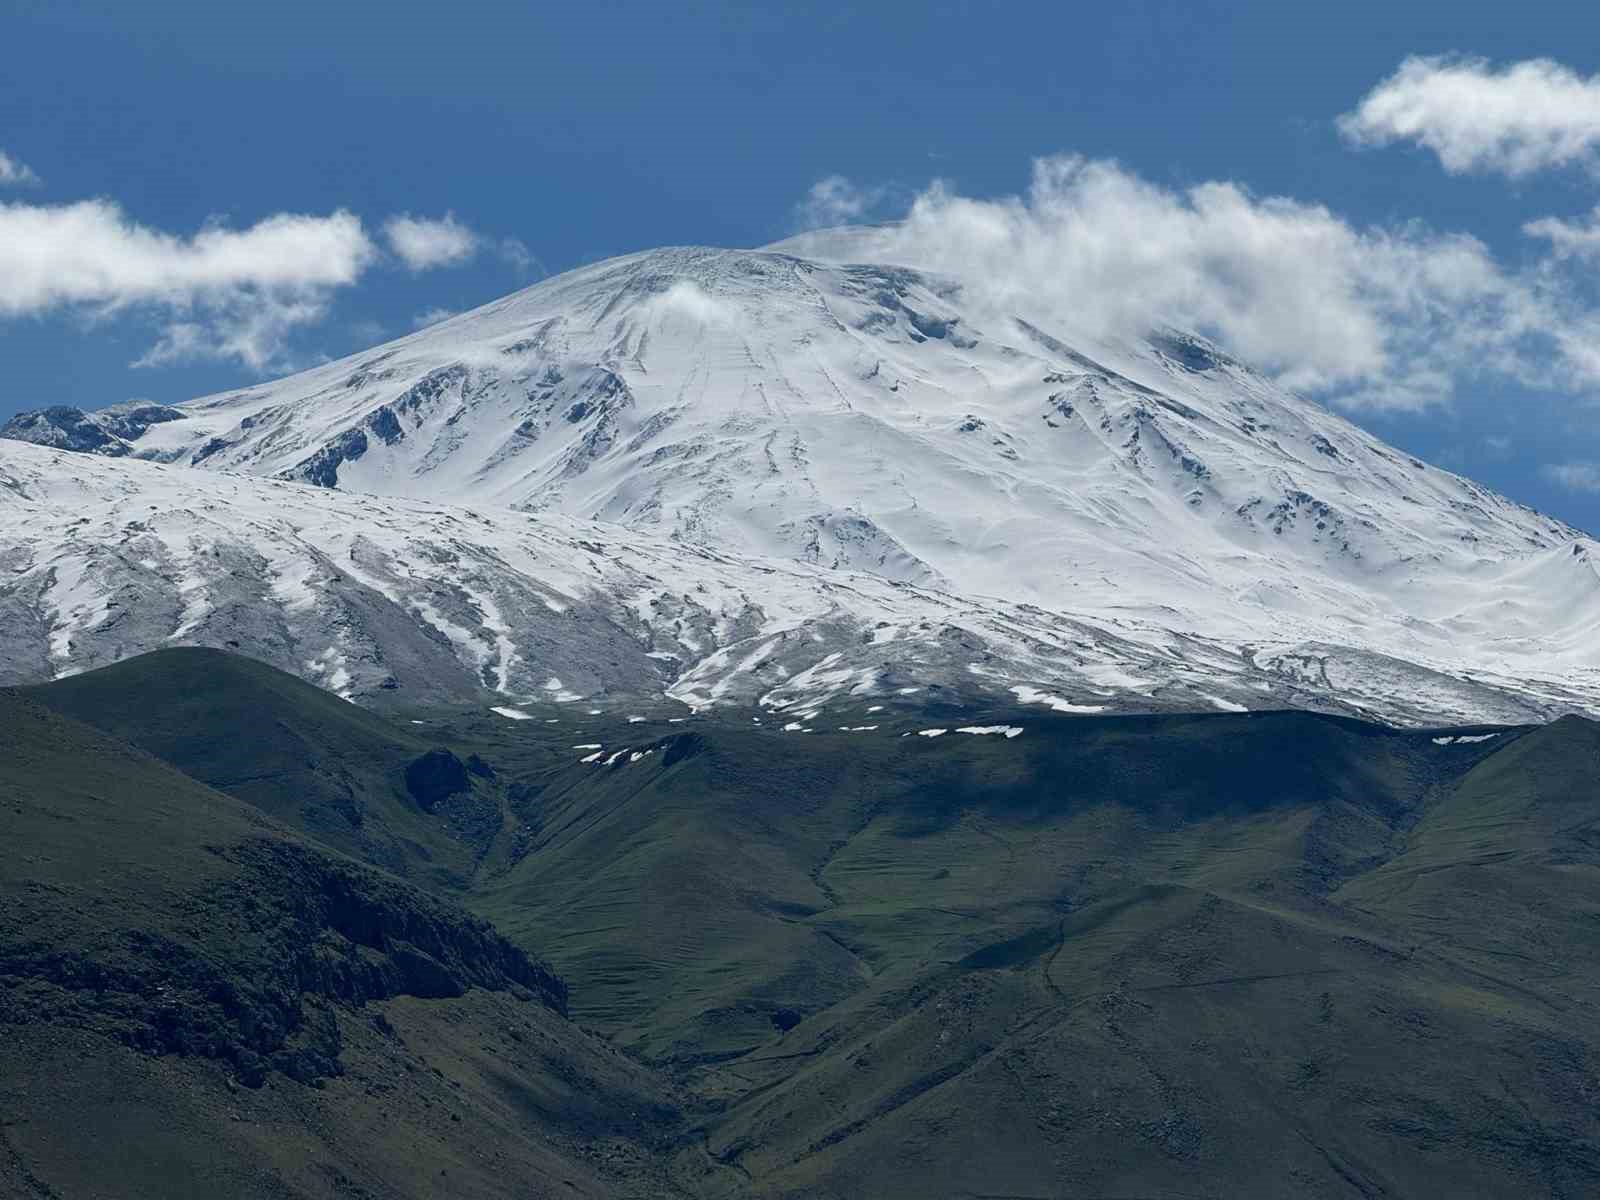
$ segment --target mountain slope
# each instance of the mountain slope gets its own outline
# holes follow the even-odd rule
[[[486,847],[499,833],[499,791],[486,764],[454,755],[413,725],[390,723],[321,689],[240,655],[201,648],[172,648],[20,691],[21,695],[145,750],[208,786],[248,802],[289,827],[400,876],[451,888],[470,876]]]
[[[0,682],[37,682],[170,645],[198,644],[237,649],[349,697],[380,705],[457,700],[555,719],[569,706],[756,705],[803,720],[831,706],[912,705],[1001,697],[1087,711],[1308,707],[1421,723],[1482,720],[1519,723],[1600,705],[1600,676],[1576,667],[1557,630],[1512,652],[1492,643],[1441,640],[1401,609],[1365,627],[1334,615],[1275,622],[1244,643],[1217,634],[1199,617],[1174,609],[1142,615],[971,597],[862,573],[773,559],[746,559],[620,528],[548,514],[439,505],[0,441]],[[1551,549],[1519,566],[1530,598],[1566,603],[1581,623],[1594,570],[1583,547]]]
[[[1321,574],[1369,580],[1412,558],[1436,558],[1450,567],[1570,541],[1573,531],[1395,451],[1320,408],[1287,394],[1198,339],[1167,333],[1136,345],[1068,346],[1018,314],[988,329],[960,283],[892,265],[847,265],[774,253],[683,248],[648,252],[581,269],[379,349],[287,380],[183,405],[184,419],[151,426],[133,445],[144,454],[382,494],[568,512],[743,553],[796,557],[1049,603],[1071,588],[1108,605],[1129,601],[1098,579],[1102,570],[1131,592],[1188,585],[1195,563],[1248,582],[1288,560],[1318,564]]]
[[[672,1119],[670,1089],[564,1020],[568,989],[558,977],[469,914],[288,832],[245,803],[211,790],[142,752],[6,690],[0,697],[0,1005],[0,1111],[0,1193],[21,1197],[258,1197],[279,1200],[363,1196],[670,1195],[649,1158]]]

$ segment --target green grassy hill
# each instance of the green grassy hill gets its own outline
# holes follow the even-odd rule
[[[1487,751],[1484,745],[1440,747],[1430,737],[1304,714],[1087,719],[1003,713],[1026,729],[1023,736],[900,736],[907,728],[801,735],[699,722],[693,731],[656,738],[648,726],[619,730],[616,746],[661,744],[660,757],[606,767],[569,762],[539,792],[534,851],[512,870],[482,881],[471,902],[511,935],[541,946],[585,983],[580,1010],[652,1059],[696,1058],[744,1049],[771,1033],[778,1009],[815,1013],[885,976],[957,960],[987,945],[1054,926],[1062,916],[1131,887],[1155,882],[1252,895],[1322,896],[1342,879],[1392,856],[1430,793]]]
[[[684,718],[579,712],[555,704],[518,723],[457,707],[384,720],[243,660],[206,652],[170,652],[26,693],[124,738],[301,831],[453,897],[567,980],[571,1017],[611,1043],[581,1042],[597,1094],[575,1087],[528,1119],[530,1130],[558,1126],[568,1102],[608,1127],[626,1171],[582,1186],[655,1186],[707,1197],[892,1197],[1581,1196],[1600,1194],[1600,1125],[1591,1114],[1600,1049],[1600,726],[1573,718],[1542,729],[1400,731],[1302,712],[1099,718],[1017,711],[874,714],[844,706],[802,734],[754,712]],[[519,1003],[479,986],[451,1000],[399,996],[375,1003],[422,1017],[453,1004]],[[475,1067],[517,1092],[528,1064],[485,1036]],[[345,784],[360,797],[367,837],[325,820]],[[311,995],[340,1022],[365,1031],[373,1001]],[[324,1103],[343,1075],[310,1088],[277,1071],[274,1087]],[[1016,738],[954,732],[995,723],[1023,728]],[[466,786],[425,803],[437,776]],[[70,925],[49,938],[69,946],[89,935]],[[141,874],[124,886],[142,896],[156,885]]]
[[[670,1088],[565,1020],[566,985],[548,968],[460,909],[294,834],[253,807],[209,788],[137,749],[13,693],[0,692],[0,1096],[0,1194],[25,1198],[477,1196],[664,1194],[654,1159],[672,1116]]]

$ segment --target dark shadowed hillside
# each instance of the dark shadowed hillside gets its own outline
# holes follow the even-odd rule
[[[567,987],[549,968],[461,910],[291,833],[242,802],[214,791],[135,749],[11,693],[0,693],[0,1019],[0,1194],[23,1197],[383,1197],[664,1194],[647,1150],[671,1118],[669,1094],[647,1074],[565,1020]]]
[[[28,691],[47,706],[115,735],[175,765],[198,780],[244,800],[325,843],[399,873],[449,884],[471,874],[475,848],[450,834],[430,810],[445,805],[446,815],[473,807],[472,776],[452,791],[411,795],[406,788],[406,767],[434,747],[409,726],[394,724],[296,678],[245,657],[207,648],[167,649]]]

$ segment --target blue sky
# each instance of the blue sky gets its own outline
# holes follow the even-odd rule
[[[0,352],[7,367],[0,414],[60,402],[91,408],[135,397],[178,401],[398,336],[431,311],[464,309],[585,261],[662,244],[762,245],[814,217],[899,218],[917,199],[935,237],[965,213],[1015,218],[1065,262],[1080,261],[1061,220],[1108,221],[1109,234],[1138,241],[1145,225],[1116,226],[1115,213],[1137,211],[1168,232],[1193,286],[1143,279],[1149,295],[1405,447],[1590,529],[1600,529],[1600,325],[1589,281],[1599,256],[1600,134],[1600,15],[1569,3],[1233,3],[785,5],[282,3],[250,7],[160,0],[140,5],[11,0],[0,12]],[[1052,184],[1027,194],[1039,158],[1069,164]],[[1260,259],[1242,283],[1230,247]],[[1510,340],[1490,326],[1515,319],[1527,328]],[[1395,75],[1414,56],[1436,56],[1404,79]],[[1122,280],[1120,259],[1094,278]]]

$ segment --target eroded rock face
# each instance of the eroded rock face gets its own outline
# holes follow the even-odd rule
[[[167,406],[143,401],[130,401],[124,404],[114,405],[90,414],[88,418],[115,436],[132,441],[138,439],[152,426],[182,419],[185,415],[181,410]]]

